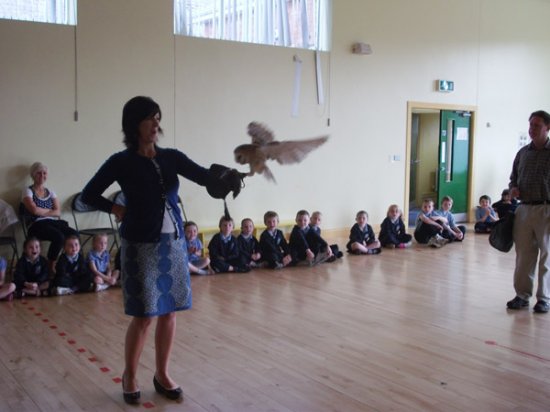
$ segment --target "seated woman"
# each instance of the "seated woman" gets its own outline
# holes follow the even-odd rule
[[[51,241],[47,255],[49,263],[50,276],[54,274],[56,260],[64,244],[65,237],[71,235],[79,235],[76,231],[68,225],[66,221],[60,219],[60,206],[56,194],[51,190],[45,187],[45,183],[47,179],[48,171],[47,166],[39,162],[35,162],[30,169],[30,175],[33,180],[33,184],[23,190],[22,197],[22,202],[31,217],[31,222],[28,231],[28,237],[32,236],[42,240],[46,240]]]

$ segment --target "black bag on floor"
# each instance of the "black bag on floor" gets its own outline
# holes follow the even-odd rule
[[[489,243],[495,248],[500,251],[505,252],[510,251],[513,245],[513,230],[515,215],[513,212],[508,212],[506,216],[498,221],[496,223],[491,230],[489,237]]]

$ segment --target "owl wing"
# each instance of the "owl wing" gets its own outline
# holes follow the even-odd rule
[[[274,137],[273,132],[264,125],[258,122],[251,122],[248,126],[248,133],[252,138],[252,144],[262,146],[274,141]]]
[[[265,146],[261,147],[262,152],[264,152],[267,158],[275,160],[280,164],[288,164],[297,163],[304,159],[308,153],[325,143],[328,139],[328,136],[323,136],[321,137],[298,141],[289,141],[273,142],[269,143]]]

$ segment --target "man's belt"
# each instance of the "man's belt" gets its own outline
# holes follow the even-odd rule
[[[519,204],[526,205],[550,205],[550,200],[537,200],[535,201],[521,201],[521,203]]]

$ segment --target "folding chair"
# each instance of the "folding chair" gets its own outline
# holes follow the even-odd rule
[[[27,210],[24,204],[21,202],[19,205],[18,216],[22,226],[23,232],[25,239],[28,237],[28,230],[31,223],[31,216],[29,212]]]
[[[12,232],[11,234],[3,233],[0,237],[0,246],[11,246],[13,253],[9,265],[7,273],[11,273],[15,264],[18,254],[17,244],[15,236],[15,228],[14,230],[15,224],[10,226]]]
[[[0,246],[9,246],[13,251],[9,267],[7,272],[11,274],[13,268],[18,255],[17,242],[15,234],[15,225],[18,221],[17,215],[11,205],[0,199]]]
[[[117,230],[113,224],[113,220],[110,213],[106,213],[109,222],[109,226],[97,227],[79,228],[77,216],[85,214],[98,213],[98,217],[103,212],[94,207],[83,202],[81,198],[81,192],[74,195],[71,204],[71,210],[75,225],[75,229],[79,232],[79,236],[83,236],[87,237],[82,241],[82,248],[94,236],[98,234],[104,233],[113,237],[113,242],[109,250],[111,252],[115,245],[118,247]]]

